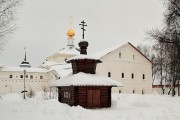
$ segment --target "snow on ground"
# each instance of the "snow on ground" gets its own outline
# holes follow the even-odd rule
[[[22,96],[15,94],[10,94],[3,96],[3,100],[0,100],[0,119],[3,120],[180,120],[180,97],[176,97],[155,95],[143,95],[131,94],[133,95],[127,94],[112,94],[112,108],[94,109],[85,109],[79,106],[71,107],[65,104],[60,103],[55,99],[47,100],[43,100],[40,94],[34,98],[29,98],[25,100],[22,99]]]

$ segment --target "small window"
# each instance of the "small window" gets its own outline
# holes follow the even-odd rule
[[[121,53],[119,53],[119,59],[121,59]]]
[[[26,78],[28,78],[28,75],[26,75]]]
[[[145,74],[143,74],[142,78],[143,76],[143,81],[145,78]]]
[[[33,75],[32,76],[31,74],[30,79],[33,79]]]
[[[23,78],[23,75],[20,75],[20,78]]]
[[[142,90],[142,94],[144,94],[144,90]]]
[[[122,78],[124,78],[124,73],[122,73]]]
[[[135,90],[133,90],[133,95],[135,92]]]
[[[135,55],[133,55],[133,61],[135,59]]]
[[[131,76],[132,78],[133,80],[134,78],[134,76],[133,72]]]
[[[14,76],[10,75],[9,74],[9,78],[12,78]]]
[[[40,76],[40,79],[43,79],[43,76]]]
[[[119,94],[122,93],[121,89],[120,91],[119,89]]]
[[[64,91],[64,98],[68,98],[68,100],[71,96],[69,91]]]
[[[108,77],[111,77],[111,72],[108,72]]]

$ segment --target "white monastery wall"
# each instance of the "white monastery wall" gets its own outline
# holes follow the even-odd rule
[[[24,91],[24,74],[23,72],[15,71],[0,71],[0,93],[11,93],[16,92],[20,93],[23,89]],[[41,72],[27,72],[26,75],[25,82],[26,90],[28,91],[32,89],[34,91],[42,91],[42,87],[49,88],[49,84],[51,83],[53,79],[52,80],[52,75],[49,74],[51,73]],[[10,78],[10,75],[12,75],[12,78]],[[22,79],[21,77],[22,75]],[[31,76],[33,77],[30,77]]]

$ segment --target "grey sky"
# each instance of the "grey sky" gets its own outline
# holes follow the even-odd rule
[[[88,53],[93,53],[121,43],[131,42],[132,44],[136,45],[142,42],[145,38],[145,31],[154,28],[162,26],[163,14],[163,4],[162,0],[24,0],[23,5],[19,8],[17,17],[18,19],[16,23],[18,28],[14,34],[10,38],[3,52],[0,56],[0,62],[6,65],[17,66],[21,63],[24,58],[24,47],[28,48],[27,49],[27,59],[32,66],[39,66],[43,62],[45,58],[52,54],[56,52],[67,44],[67,39],[66,32],[69,26],[69,16],[73,16],[73,27],[76,33],[75,37],[75,43],[76,47],[81,38],[82,32],[80,28],[79,24],[82,20],[86,21],[88,26],[85,35],[85,39],[89,42]]]

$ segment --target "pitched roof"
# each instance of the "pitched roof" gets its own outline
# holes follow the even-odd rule
[[[62,77],[72,74],[72,69],[71,64],[67,64],[66,62],[59,63],[52,61],[47,61],[43,62],[40,66],[42,68],[48,69],[47,70],[48,72],[51,71],[54,73],[55,71],[57,76],[58,75],[60,77]]]
[[[93,74],[88,74],[81,72],[80,73],[74,74],[63,78],[53,82],[51,85],[52,86],[120,86],[118,87],[124,86],[119,82],[115,81],[107,77],[101,75]]]
[[[131,46],[144,57],[150,62],[152,63],[152,61],[148,58],[140,51],[134,46],[129,42],[127,43]]]
[[[100,59],[104,56],[110,53],[119,48],[123,46],[124,45],[120,44],[119,45],[111,47],[107,49],[94,53],[92,56],[98,59]],[[128,43],[124,44],[125,45]]]
[[[134,46],[129,42],[126,43],[122,45],[123,44],[120,44],[116,46],[114,46],[110,48],[104,50],[96,53],[92,55],[94,57],[98,59],[100,59],[106,55],[109,54],[117,49],[126,45],[129,45],[138,52],[146,59],[150,62],[152,63],[150,59],[148,58]]]
[[[55,71],[60,77],[64,77],[69,75],[72,74],[72,69],[71,64],[66,64],[68,63],[65,64],[55,65],[50,68],[49,71]]]

